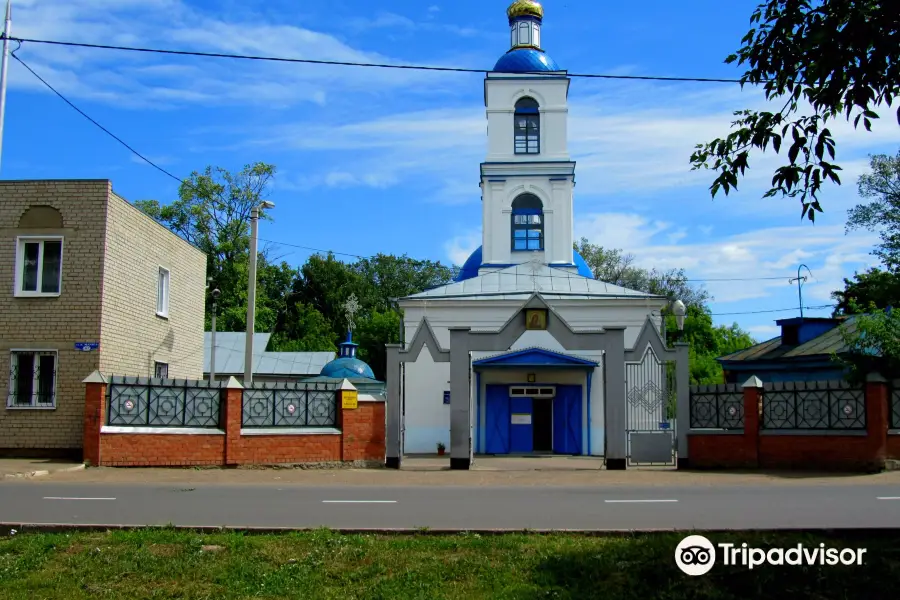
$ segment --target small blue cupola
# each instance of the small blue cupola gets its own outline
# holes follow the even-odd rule
[[[335,359],[325,365],[322,369],[320,375],[324,377],[337,378],[346,378],[350,379],[361,378],[376,379],[374,373],[369,365],[356,357],[356,352],[358,345],[352,341],[352,332],[348,331],[346,340],[339,347],[339,356]]]

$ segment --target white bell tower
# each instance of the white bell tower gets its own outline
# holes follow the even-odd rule
[[[552,266],[577,271],[573,262],[573,196],[575,163],[571,161],[567,146],[568,91],[570,79],[540,47],[543,7],[535,0],[515,0],[508,10],[512,47],[497,63],[485,80],[485,100],[488,125],[488,150],[486,159],[481,166],[481,180],[483,211],[483,237],[481,273],[503,267],[535,261]]]

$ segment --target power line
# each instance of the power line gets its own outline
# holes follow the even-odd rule
[[[60,46],[173,55],[287,63],[391,69],[483,74],[492,73],[503,73],[497,71],[471,68],[381,63],[368,63],[349,61],[320,60],[278,57],[164,49],[82,43],[25,38],[9,37],[12,41]],[[742,84],[742,80],[736,79],[689,77],[640,76],[586,73],[565,73],[569,77],[603,79],[709,83],[723,83]],[[517,72],[515,74],[536,74],[547,75],[547,71]]]
[[[799,307],[791,307],[793,308],[776,309],[755,311],[720,313],[710,313],[711,316],[747,315],[756,314],[760,314],[795,311],[799,310]],[[821,310],[835,307],[837,305],[831,304],[830,305],[810,306],[805,306],[803,310]]]
[[[182,183],[186,182],[155,163],[143,155],[84,112],[59,92],[13,52],[12,51],[11,56],[30,72],[49,89],[63,101],[89,121],[114,139],[138,157],[150,165],[166,175]]]
[[[16,60],[58,97],[74,110],[143,161],[172,179],[188,187],[198,193],[203,193],[186,180],[175,175],[152,161],[90,116],[67,98],[12,51],[11,56]],[[327,253],[365,260],[375,258],[374,256],[365,256],[356,254],[323,249],[258,238],[261,241],[287,247],[296,248],[319,253]],[[760,278],[679,279],[678,282],[724,282],[778,280],[785,277],[758,277]],[[509,276],[523,276],[513,273],[500,273],[501,268],[486,272]],[[550,275],[551,278],[556,277],[568,278],[569,274],[564,275]],[[721,313],[722,315],[733,314],[756,314],[754,313]]]

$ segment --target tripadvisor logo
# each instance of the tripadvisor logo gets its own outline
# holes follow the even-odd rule
[[[717,554],[721,557],[720,564],[727,566],[738,565],[751,569],[763,565],[815,566],[862,565],[866,549],[846,548],[842,549],[826,547],[824,543],[810,547],[801,544],[788,548],[776,548],[766,549],[751,547],[747,544],[719,543],[715,545],[706,537],[698,535],[692,535],[683,539],[675,549],[675,563],[686,575],[697,576],[708,573],[716,562]]]

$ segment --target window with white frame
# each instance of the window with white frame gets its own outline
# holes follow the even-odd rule
[[[158,274],[157,316],[168,317],[169,311],[170,281],[170,272],[166,269],[160,266]]]
[[[154,377],[157,379],[168,379],[168,364],[166,363],[155,361],[154,368]]]
[[[57,350],[15,350],[11,352],[10,371],[10,385],[7,406],[11,408],[56,408],[56,377],[58,362]]]
[[[15,286],[15,295],[20,296],[59,296],[61,289],[62,263],[62,255],[63,237],[40,238],[36,237],[18,237],[17,242]]]

